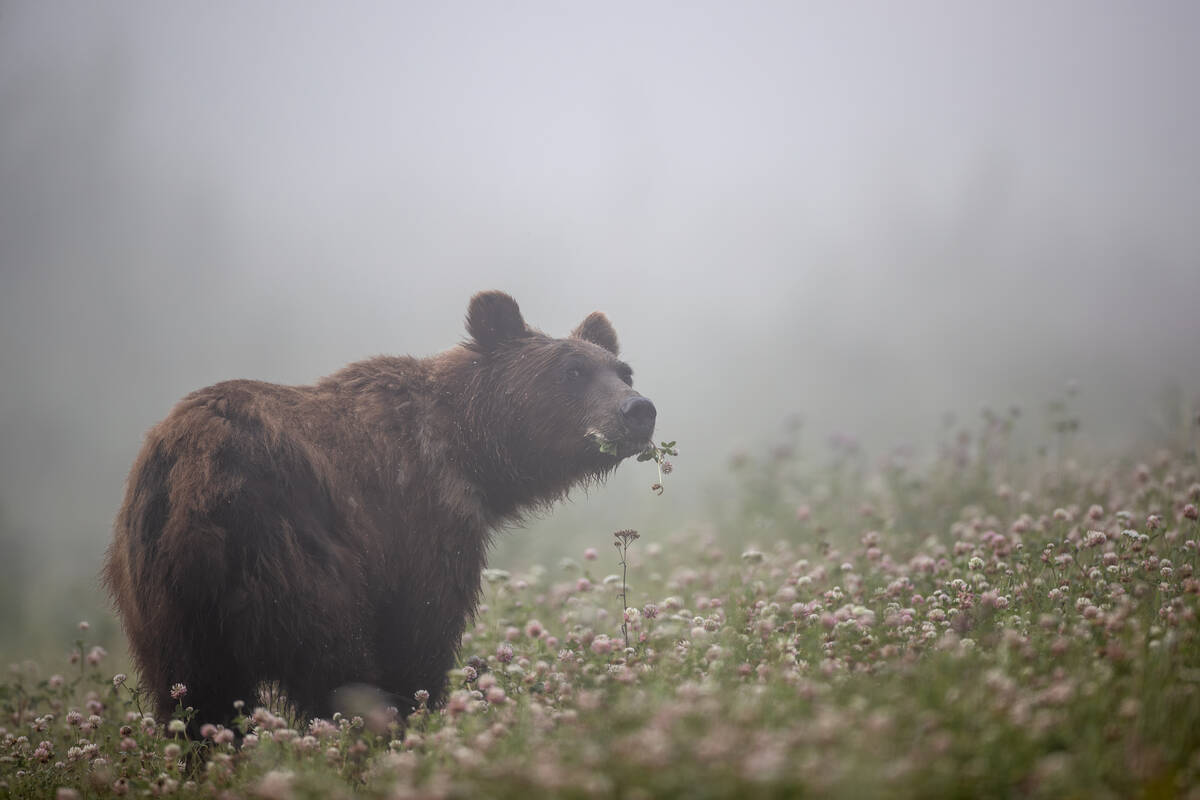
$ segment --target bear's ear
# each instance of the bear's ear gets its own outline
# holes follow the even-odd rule
[[[528,331],[516,301],[506,293],[498,291],[479,292],[471,298],[467,316],[467,329],[471,336],[485,351],[490,350],[503,342],[526,335]]]
[[[609,351],[614,355],[619,355],[619,348],[617,336],[615,330],[605,314],[597,311],[592,313],[572,332],[571,337],[591,342]]]

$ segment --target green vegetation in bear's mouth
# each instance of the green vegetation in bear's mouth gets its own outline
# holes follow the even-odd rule
[[[673,471],[673,463],[665,457],[670,456],[677,456],[676,441],[669,441],[656,446],[651,442],[643,452],[638,455],[637,462],[654,461],[658,467],[658,482],[652,485],[651,489],[660,495],[663,493],[665,476]]]
[[[673,463],[667,460],[667,456],[677,456],[676,441],[669,441],[656,445],[651,441],[637,456],[637,462],[654,461],[658,467],[658,481],[651,486],[651,490],[660,495],[663,493],[665,476],[673,471]],[[590,431],[588,435],[596,444],[598,449],[601,453],[622,458],[619,444],[607,438],[597,431]]]

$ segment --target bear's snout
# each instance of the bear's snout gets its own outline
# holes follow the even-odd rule
[[[654,405],[647,397],[635,395],[624,400],[620,407],[622,417],[631,433],[635,437],[649,439],[654,430],[656,418],[656,409]]]

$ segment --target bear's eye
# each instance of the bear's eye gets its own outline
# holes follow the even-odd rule
[[[571,364],[566,367],[565,374],[568,380],[573,382],[580,381],[585,376],[586,372],[585,368],[579,364]]]
[[[628,365],[622,364],[617,368],[618,377],[628,386],[632,386],[632,370]]]

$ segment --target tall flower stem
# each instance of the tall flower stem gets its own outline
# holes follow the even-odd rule
[[[622,568],[621,608],[622,632],[626,648],[630,648],[626,610],[628,606],[627,593],[627,555],[629,544],[640,537],[637,531],[628,529],[615,532],[614,536],[615,540],[614,545],[618,550],[621,556],[619,564]]]

